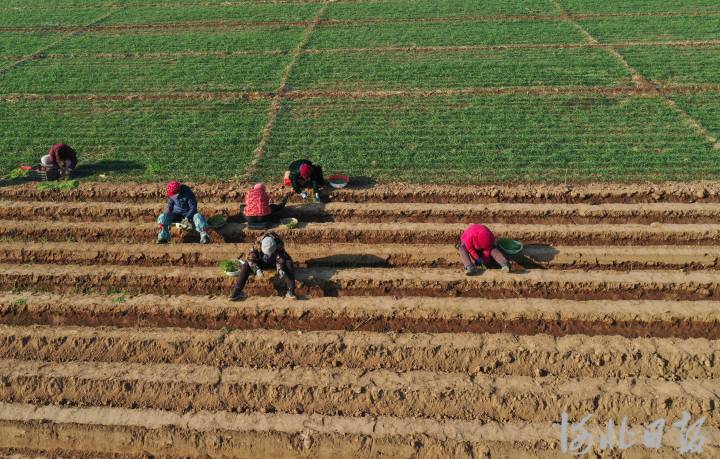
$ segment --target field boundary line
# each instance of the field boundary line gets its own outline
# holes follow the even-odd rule
[[[97,27],[83,26],[39,27],[22,27],[16,26],[0,27],[0,33],[5,32],[36,33],[41,32],[82,32],[111,33],[120,31],[167,30],[177,29],[182,30],[201,28],[225,29],[260,27],[286,27],[290,26],[307,27],[311,25],[322,27],[383,24],[459,23],[468,22],[523,21],[562,21],[567,19],[566,15],[558,14],[556,15],[473,15],[449,17],[419,18],[381,18],[359,19],[322,19],[315,25],[313,20],[297,21],[186,21],[163,23],[151,23],[147,24],[139,23],[114,24]],[[720,11],[682,13],[670,12],[644,13],[583,13],[571,15],[575,19],[594,19],[628,17],[697,17],[716,16],[720,15]],[[124,9],[120,8],[110,14]]]
[[[720,40],[711,40],[645,41],[625,41],[606,43],[541,43],[481,45],[435,46],[397,46],[354,48],[336,48],[304,49],[300,51],[300,55],[317,55],[327,53],[386,53],[397,52],[420,53],[445,52],[524,50],[545,49],[595,49],[625,47],[676,47],[699,48],[720,46]],[[0,60],[41,59],[114,58],[112,59],[135,58],[200,57],[270,56],[288,55],[294,51],[278,49],[268,50],[206,51],[169,51],[147,52],[93,53],[63,53],[51,54],[38,51],[32,54],[23,56],[0,56]]]
[[[648,91],[648,93],[655,93],[665,104],[669,108],[678,114],[682,120],[686,122],[696,133],[702,137],[716,149],[720,149],[720,141],[703,126],[701,122],[693,117],[663,92],[661,84],[650,79],[645,76],[628,62],[624,55],[614,47],[609,46],[603,48],[623,66],[629,73],[638,89]],[[574,26],[591,44],[598,44],[598,40],[591,34],[580,24],[575,20],[572,14],[562,7],[558,0],[551,0],[556,7],[562,12],[568,22]]]
[[[648,91],[637,87],[601,87],[597,86],[579,87],[517,86],[515,87],[476,87],[456,89],[428,89],[366,90],[285,90],[283,98],[290,100],[315,98],[346,99],[405,97],[415,98],[466,95],[488,96],[499,95],[542,95],[595,96],[657,96],[657,90]],[[152,101],[175,100],[275,100],[276,92],[190,92],[156,93],[104,94],[0,94],[0,101],[7,102],[36,101],[99,101]],[[720,93],[720,84],[710,85],[675,85],[662,88],[662,93],[682,95],[709,93]]]
[[[279,56],[289,54],[291,51],[277,50],[250,50],[246,51],[194,51],[142,52],[98,53],[59,53],[55,54],[49,53],[35,53],[25,56],[8,56],[0,57],[0,60],[13,60],[22,58],[39,59],[58,59],[101,58],[124,59],[147,59],[173,57],[229,57],[252,56]]]
[[[79,33],[79,31],[73,31],[64,34],[59,38],[37,50],[32,55],[27,55],[5,67],[0,68],[0,77],[8,72],[17,68],[30,61],[43,58],[43,54],[54,47]],[[119,8],[93,20],[85,27],[91,28],[100,23],[106,20],[115,13],[123,8]]]
[[[270,139],[277,118],[282,106],[282,101],[287,90],[287,84],[290,76],[301,55],[304,48],[306,47],[318,25],[326,13],[330,3],[335,0],[327,0],[317,13],[314,19],[306,29],[300,41],[292,52],[292,57],[284,71],[279,85],[273,98],[268,115],[268,119],[260,134],[260,140],[254,152],[253,158],[242,176],[247,179],[251,178],[256,171],[260,162],[264,157],[265,151]]]

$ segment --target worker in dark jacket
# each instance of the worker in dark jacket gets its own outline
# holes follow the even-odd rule
[[[308,197],[308,193],[304,190],[308,188],[313,188],[315,202],[321,202],[319,191],[325,184],[325,180],[323,174],[322,167],[318,165],[314,165],[311,161],[302,159],[293,162],[289,165],[289,169],[286,175],[286,184],[291,185],[295,193],[299,193],[304,200]]]
[[[157,222],[160,226],[157,242],[162,244],[169,242],[170,238],[169,228],[170,224],[187,221],[188,226],[191,221],[195,228],[200,234],[200,242],[206,244],[211,242],[208,232],[208,226],[204,216],[197,211],[197,201],[195,195],[189,187],[176,181],[172,181],[167,184],[166,191],[167,189],[168,202],[165,210],[158,218]]]
[[[295,288],[296,288],[294,263],[291,257],[285,250],[283,240],[275,233],[271,231],[265,231],[257,240],[253,248],[248,252],[247,257],[240,270],[240,273],[232,294],[229,299],[232,301],[240,301],[247,297],[243,290],[252,271],[258,278],[263,277],[263,269],[275,269],[280,277],[285,279],[287,289],[286,297],[292,299],[296,299]]]
[[[41,157],[41,162],[42,166],[48,169],[59,169],[62,175],[71,175],[78,163],[76,150],[65,144],[61,143],[52,145],[47,155]]]

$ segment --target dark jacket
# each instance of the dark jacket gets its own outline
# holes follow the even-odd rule
[[[252,249],[247,254],[247,259],[251,264],[258,263],[266,265],[275,265],[280,260],[287,260],[291,258],[285,249],[284,242],[281,237],[272,231],[264,231],[258,238]],[[266,237],[271,237],[275,239],[276,247],[275,253],[268,257],[263,254],[261,248],[261,241]]]
[[[180,192],[177,194],[169,198],[165,213],[173,214],[179,214],[191,221],[197,212],[197,201],[195,195],[189,187],[185,185],[181,185]]]
[[[322,169],[319,165],[313,165],[311,161],[307,160],[298,160],[291,163],[289,167],[290,177],[292,188],[296,193],[300,193],[303,189],[312,187],[314,192],[318,193],[321,187],[325,185]],[[302,164],[307,164],[311,166],[311,176],[306,180],[301,177],[299,170]]]
[[[67,167],[72,170],[76,168],[77,164],[77,155],[74,149],[67,145],[62,143],[60,144],[55,144],[49,149],[50,160],[60,167]]]

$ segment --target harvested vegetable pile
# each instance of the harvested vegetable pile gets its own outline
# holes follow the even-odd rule
[[[7,179],[12,180],[18,179],[20,178],[24,178],[28,176],[30,171],[19,167],[13,170],[8,174]]]
[[[66,180],[68,181],[63,181],[43,182],[38,184],[37,189],[40,191],[68,191],[79,187],[79,180]]]
[[[224,273],[237,272],[240,268],[241,264],[239,260],[222,260],[220,263],[220,268]]]

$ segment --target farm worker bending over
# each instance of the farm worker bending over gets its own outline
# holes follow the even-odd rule
[[[471,276],[479,273],[476,264],[483,268],[488,266],[492,257],[502,268],[503,272],[510,272],[510,267],[509,262],[505,257],[500,250],[495,247],[495,238],[493,234],[485,225],[477,224],[472,224],[462,234],[458,245],[459,253],[466,270],[466,275]]]
[[[265,231],[257,240],[257,242],[247,255],[247,260],[241,267],[239,276],[230,299],[232,301],[242,301],[246,296],[243,290],[252,270],[259,279],[263,276],[263,269],[275,269],[280,277],[285,279],[287,290],[286,297],[292,299],[296,299],[295,289],[296,285],[294,264],[292,259],[285,250],[283,240],[275,233],[271,231]]]
[[[243,213],[248,223],[259,223],[266,222],[271,215],[281,211],[285,208],[288,196],[286,196],[277,204],[271,204],[264,183],[257,183],[253,188],[246,193],[245,200],[245,205]]]
[[[59,168],[63,174],[71,174],[77,166],[77,155],[76,151],[66,144],[61,143],[52,145],[47,155],[41,157],[41,165],[49,169],[55,169]]]
[[[168,203],[165,211],[158,218],[157,222],[160,226],[160,230],[157,241],[160,244],[169,242],[170,237],[169,228],[170,224],[186,220],[193,223],[195,228],[200,234],[200,242],[206,244],[211,242],[210,238],[207,232],[208,226],[206,221],[203,215],[197,211],[197,201],[195,195],[189,187],[176,181],[172,181],[167,184]]]
[[[308,193],[304,189],[313,188],[315,202],[321,202],[319,191],[325,184],[322,167],[318,165],[314,165],[308,160],[298,160],[293,162],[289,166],[289,170],[286,176],[286,184],[291,185],[294,191],[299,194],[304,199],[308,198]]]

